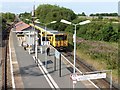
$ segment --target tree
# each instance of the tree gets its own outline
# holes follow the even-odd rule
[[[83,11],[82,14],[78,14],[78,16],[86,16],[86,15]]]
[[[23,21],[27,23],[28,22],[24,19],[30,19],[31,21],[31,16],[32,18],[31,13],[26,12],[24,13],[19,14],[19,18]]]
[[[82,16],[86,16],[84,12],[82,12]]]
[[[103,36],[103,40],[105,41],[109,41],[112,40],[112,39],[116,33],[115,32],[112,25],[110,24],[112,23],[108,24],[107,24],[103,30],[103,34],[102,32]],[[115,37],[116,37],[116,36],[115,35]]]
[[[15,14],[7,12],[8,13],[0,13],[0,23],[1,27],[0,25],[1,29],[2,32],[6,30],[7,26],[7,24],[9,24],[14,21],[15,17]]]
[[[103,17],[104,16],[100,15],[99,14],[98,19],[103,19]]]
[[[15,16],[15,14],[7,12],[8,13],[2,13],[2,18],[6,19],[6,20],[8,23],[13,22],[14,22]]]
[[[98,15],[105,16],[118,16],[118,13],[98,13],[94,14],[90,14],[90,16],[100,16]]]
[[[71,21],[75,19],[76,18],[76,14],[71,10],[63,7],[61,7],[54,5],[46,4],[42,4],[44,5],[39,5],[35,11],[36,17],[39,17],[37,18],[41,21],[40,22],[44,23],[48,23],[55,20],[59,22],[60,22],[61,19],[65,19],[69,21]],[[61,31],[65,31],[64,30],[66,27],[67,26],[61,23],[56,23],[58,24],[51,25],[50,24],[51,28],[56,29]]]

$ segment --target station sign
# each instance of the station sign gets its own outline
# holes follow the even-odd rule
[[[50,41],[42,41],[41,45],[50,45]]]
[[[73,80],[80,81],[88,80],[97,79],[106,78],[106,73],[98,73],[96,74],[81,75],[73,75],[75,74],[71,75],[70,74],[70,78]]]

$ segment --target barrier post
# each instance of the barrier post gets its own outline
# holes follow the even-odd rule
[[[112,70],[110,70],[111,75],[110,76],[110,90],[112,90]]]
[[[56,57],[54,55],[54,71],[56,71]]]
[[[59,59],[59,75],[61,78],[61,54],[60,52]]]

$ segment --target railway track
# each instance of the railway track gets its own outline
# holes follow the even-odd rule
[[[7,40],[5,40],[2,42],[6,45],[2,48],[2,89],[6,90],[7,88],[7,47],[6,43],[7,45]]]
[[[1,60],[2,68],[2,90],[6,90],[11,87],[11,81],[10,83],[11,80],[9,70],[10,72],[9,67],[8,56],[9,52],[8,54],[9,46],[8,48],[9,35],[9,31],[5,32],[4,33],[2,36],[2,42],[1,40],[2,44],[2,47],[1,45],[2,51],[2,62]],[[8,27],[7,30],[10,30],[11,28],[12,27]]]
[[[91,66],[82,61],[79,57],[76,56],[76,67],[81,71],[84,73],[87,72],[98,71],[96,70]],[[110,80],[108,76],[106,79],[92,80],[91,81],[95,83],[100,89],[106,89],[110,90],[110,82],[107,80]],[[74,57],[72,53],[70,52],[60,52],[72,63],[73,63],[73,59]],[[118,90],[118,88],[116,88],[113,84],[112,86],[112,90]]]

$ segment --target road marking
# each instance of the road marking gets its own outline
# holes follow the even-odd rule
[[[42,65],[41,61],[39,60],[38,61],[40,65],[38,65],[39,69],[41,70],[44,76],[52,89],[53,89],[54,87],[55,86],[55,88],[59,88],[58,86],[57,87],[55,81],[50,78],[51,77],[47,70],[45,70],[45,67]],[[33,58],[35,60],[35,57],[33,56]],[[43,71],[44,68],[44,71]],[[48,77],[50,77],[48,78]],[[51,79],[49,80],[49,79]],[[53,85],[55,85],[53,86]],[[50,80],[51,80],[51,81]],[[52,84],[53,83],[53,84]]]
[[[10,68],[11,72],[12,84],[12,88],[15,89],[15,82],[13,72],[13,68],[12,61],[12,57],[10,56],[12,56],[10,44],[10,39],[9,42],[9,49],[10,61]]]

